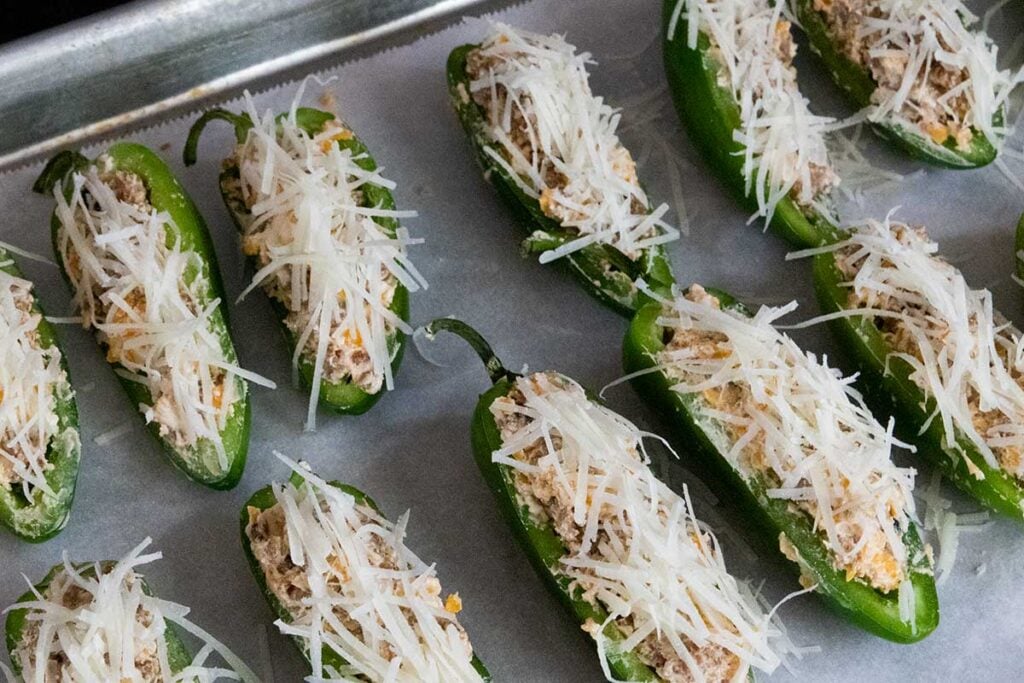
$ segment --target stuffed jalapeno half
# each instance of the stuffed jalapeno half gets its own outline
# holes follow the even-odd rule
[[[642,295],[633,283],[642,278],[654,287],[669,287],[672,281],[671,267],[662,245],[678,236],[678,231],[663,221],[668,205],[654,206],[640,183],[634,158],[617,137],[620,114],[591,91],[586,65],[593,63],[588,53],[580,53],[560,35],[546,36],[520,31],[504,24],[493,24],[491,34],[480,44],[459,46],[448,59],[448,83],[452,103],[487,178],[530,234],[523,243],[524,254],[538,255],[541,263],[561,261],[591,295],[620,313],[627,314],[636,309]]]
[[[464,337],[483,358],[493,385],[480,398],[473,417],[472,442],[476,462],[522,548],[540,576],[595,643],[603,672],[609,681],[739,681],[752,678],[754,668],[770,673],[780,662],[781,632],[746,584],[729,575],[716,537],[696,518],[685,486],[680,496],[653,475],[639,428],[599,403],[574,380],[556,372],[536,372],[523,376],[506,371],[480,335],[454,319],[439,319],[427,326],[428,336],[445,329]]]
[[[224,293],[210,236],[199,212],[164,162],[142,144],[115,143],[92,162],[74,152],[63,152],[52,159],[36,182],[35,191],[51,194],[57,203],[52,220],[52,238],[56,259],[69,285],[84,327],[93,331],[124,389],[173,463],[192,480],[216,489],[232,488],[242,475],[248,448],[250,413],[247,380],[274,385],[240,368],[229,331]]]
[[[864,391],[881,410],[894,415],[902,437],[917,447],[918,455],[939,466],[952,481],[989,508],[1024,522],[1024,334],[995,309],[990,291],[971,288],[958,269],[937,255],[938,245],[920,228],[890,221],[871,221],[856,228],[847,239],[814,258],[815,287],[823,312],[838,340],[860,371]]]
[[[34,294],[32,282],[25,279],[8,251],[0,246],[0,402],[0,522],[21,538],[33,542],[47,540],[62,530],[68,521],[76,486],[81,450],[76,402],[65,359],[52,326],[46,320]]]
[[[879,133],[916,158],[950,168],[975,168],[993,162],[1006,132],[1003,124],[1006,101],[1015,83],[1009,71],[997,68],[997,48],[991,39],[975,26],[977,19],[960,0],[788,0],[808,37],[813,51],[819,54],[834,79],[856,106],[869,108],[868,118]]]
[[[469,637],[457,618],[463,603],[456,592],[442,597],[442,588],[433,566],[424,564],[404,543],[408,512],[395,523],[388,521],[369,497],[352,487],[322,480],[303,466],[278,455],[293,471],[288,482],[265,487],[251,497],[241,512],[241,540],[255,578],[276,616],[279,632],[291,637],[310,663],[314,680],[416,681],[434,682],[491,680],[488,671],[474,653]]]
[[[773,321],[795,308],[795,303],[779,308],[762,307],[752,315],[723,293],[712,293],[695,284],[684,294],[646,306],[635,316],[625,341],[624,360],[638,393],[663,414],[687,449],[716,475],[720,497],[736,500],[748,514],[753,526],[799,568],[802,585],[815,588],[833,608],[864,629],[893,641],[914,643],[936,628],[939,614],[930,552],[921,542],[912,495],[914,470],[896,466],[891,459],[893,425],[884,426],[875,420],[849,381],[773,327]]]
[[[246,112],[236,114],[220,109],[208,111],[192,127],[184,153],[186,165],[195,163],[198,140],[207,123],[217,118],[233,123],[236,145],[223,163],[219,181],[223,199],[241,235],[242,249],[256,274],[242,296],[258,286],[268,295],[292,351],[292,371],[310,391],[306,429],[314,429],[317,405],[340,414],[360,414],[369,410],[394,383],[394,374],[400,363],[408,328],[409,293],[427,286],[406,255],[407,245],[417,243],[397,221],[417,214],[413,211],[397,211],[391,191],[396,185],[383,177],[368,149],[338,117],[331,113],[296,106],[302,94],[301,88],[291,109],[282,115],[259,114],[249,97]]]
[[[85,681],[157,683],[234,680],[256,683],[260,680],[236,655],[186,618],[189,608],[153,596],[138,568],[161,557],[160,553],[142,554],[151,541],[146,540],[120,561],[74,564],[65,559],[7,609],[6,640],[14,673],[25,683],[57,683],[65,681]],[[197,637],[205,644],[199,655],[194,657],[182,639],[181,630]],[[214,652],[231,668],[206,663]]]
[[[675,106],[692,140],[724,183],[779,235],[795,246],[808,247],[826,242],[836,234],[830,196],[840,179],[830,159],[824,135],[834,120],[813,114],[799,89],[793,60],[797,49],[780,3],[769,0],[665,0],[663,5],[665,69]]]

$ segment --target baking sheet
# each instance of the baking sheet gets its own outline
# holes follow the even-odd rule
[[[469,442],[470,415],[487,377],[471,354],[453,339],[440,340],[428,349],[432,364],[411,348],[398,376],[398,388],[366,416],[350,418],[320,414],[317,433],[303,433],[306,393],[289,385],[289,358],[263,296],[254,295],[231,307],[234,336],[243,365],[277,381],[279,390],[253,389],[253,430],[248,467],[237,489],[217,493],[188,482],[168,464],[119,387],[90,334],[70,325],[61,330],[79,400],[84,451],[78,495],[69,527],[53,541],[32,547],[0,534],[0,601],[8,605],[24,590],[24,578],[39,579],[66,548],[76,560],[120,556],[148,535],[167,557],[146,571],[158,594],[190,606],[193,620],[220,638],[268,681],[298,681],[307,671],[298,653],[271,626],[272,618],[245,564],[238,538],[238,510],[252,491],[287,474],[271,451],[307,460],[322,475],[352,483],[372,495],[392,518],[411,507],[408,544],[428,561],[436,561],[445,590],[461,592],[466,607],[460,617],[497,681],[600,680],[600,668],[586,638],[534,575],[506,528],[472,460]],[[471,22],[328,72],[342,112],[398,185],[397,204],[421,212],[405,225],[427,241],[411,254],[431,286],[411,301],[414,321],[454,314],[479,327],[511,367],[556,368],[595,388],[621,376],[619,353],[626,322],[591,300],[559,270],[520,259],[517,228],[483,180],[447,101],[443,63],[452,46],[481,38],[484,27]],[[675,174],[689,215],[690,234],[669,247],[679,280],[725,286],[749,302],[802,302],[794,321],[816,314],[806,262],[785,262],[786,246],[754,225],[709,173],[680,129],[664,89],[658,35],[658,3],[539,0],[502,12],[501,19],[538,32],[567,31],[570,41],[595,54],[592,87],[625,108],[623,138],[640,160],[641,174],[655,198],[674,202]],[[843,622],[811,595],[787,603],[780,612],[796,644],[821,648],[771,676],[772,681],[1014,680],[1024,675],[1019,639],[1024,609],[1024,540],[1017,525],[1000,519],[975,532],[961,534],[958,565],[940,591],[943,623],[926,641],[909,647],[888,643]],[[865,210],[877,216],[899,203],[901,219],[925,223],[974,284],[993,288],[998,306],[1018,321],[1024,295],[1011,281],[1012,229],[1024,200],[995,168],[969,172],[923,171],[869,141],[869,151],[881,163],[908,174],[904,181],[868,197]],[[178,158],[191,117],[128,136],[162,151],[210,223],[228,293],[235,296],[247,283],[236,239],[216,188],[217,166],[231,144],[228,126],[211,126],[204,137],[197,166],[186,171]],[[742,518],[704,492],[700,483],[673,468],[671,479],[691,481],[698,514],[718,529],[732,571],[757,583],[772,602],[798,587],[784,560],[750,551]],[[48,218],[53,203],[28,191],[39,165],[0,177],[0,201],[6,209],[0,239],[49,255]],[[70,299],[55,267],[21,260],[50,315],[66,315]],[[800,59],[801,81],[819,111],[847,114],[814,62]],[[664,431],[626,385],[608,391],[609,405],[649,430]],[[823,328],[793,333],[808,349],[838,357]],[[293,83],[255,96],[261,108],[285,109],[296,88]],[[993,29],[1012,38],[1024,12],[1008,9]],[[948,489],[956,510],[975,510],[977,506]],[[104,446],[96,438],[120,427],[125,432]],[[931,471],[922,467],[918,485],[927,484]],[[312,82],[307,103],[322,89]]]

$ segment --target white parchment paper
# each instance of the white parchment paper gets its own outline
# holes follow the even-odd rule
[[[306,393],[290,386],[289,357],[265,299],[258,293],[231,307],[234,337],[244,366],[279,382],[276,392],[254,387],[252,437],[248,467],[237,489],[218,493],[189,482],[169,465],[120,388],[89,333],[70,325],[61,330],[79,400],[84,451],[78,495],[69,526],[56,540],[34,547],[0,533],[0,603],[11,604],[26,586],[22,574],[37,581],[66,549],[75,560],[119,557],[148,535],[167,557],[146,571],[158,594],[193,607],[193,619],[225,642],[269,681],[300,681],[307,668],[295,649],[279,634],[243,559],[238,528],[239,507],[254,490],[287,474],[271,451],[307,460],[323,476],[352,483],[371,494],[392,518],[411,507],[408,544],[428,561],[436,561],[445,588],[464,597],[463,619],[478,653],[499,681],[599,681],[601,672],[587,639],[535,576],[506,528],[471,458],[469,420],[478,395],[487,388],[486,374],[467,349],[453,339],[439,340],[429,352],[447,366],[431,365],[411,348],[397,377],[398,388],[365,417],[320,415],[316,433],[303,433]],[[397,184],[398,206],[421,212],[405,226],[427,241],[411,253],[431,287],[411,300],[414,322],[457,314],[486,334],[509,366],[558,369],[595,388],[621,376],[620,349],[626,322],[590,299],[561,271],[519,258],[519,231],[484,180],[446,98],[444,63],[453,46],[481,39],[484,27],[470,21],[412,44],[328,71],[340,110]],[[623,108],[623,138],[639,159],[641,175],[655,199],[686,204],[691,233],[669,248],[679,280],[723,286],[750,303],[800,301],[794,321],[816,314],[807,262],[785,262],[786,246],[754,225],[711,175],[678,125],[664,85],[658,36],[660,3],[651,1],[537,0],[502,13],[501,19],[535,31],[562,32],[600,63],[592,69],[593,89]],[[844,623],[811,595],[786,604],[781,613],[795,643],[821,647],[771,677],[780,681],[1014,680],[1024,676],[1020,631],[1024,628],[1024,535],[1017,525],[1001,519],[960,537],[957,567],[941,589],[941,627],[921,644],[900,647]],[[1024,200],[994,167],[970,172],[922,170],[870,140],[871,157],[909,177],[848,210],[879,216],[898,203],[904,220],[924,223],[974,285],[991,287],[1002,310],[1019,321],[1024,295],[1012,282],[1012,229]],[[185,170],[179,158],[191,117],[129,136],[162,151],[208,220],[230,297],[247,284],[237,240],[217,191],[217,168],[231,145],[229,127],[212,124],[202,141],[199,165]],[[742,517],[677,468],[669,478],[692,483],[698,514],[718,529],[733,573],[759,584],[773,602],[798,587],[791,567],[773,554],[751,552]],[[28,191],[38,166],[0,177],[0,239],[48,256],[51,201]],[[50,315],[68,315],[69,295],[54,267],[21,260]],[[813,60],[800,57],[801,83],[819,111],[849,115]],[[664,431],[628,386],[609,391],[609,404],[647,429]],[[823,328],[794,333],[808,349],[840,358]],[[282,110],[291,102],[295,84],[255,96],[260,107]],[[1012,38],[1024,13],[1013,9],[993,23],[993,32]],[[946,488],[957,510],[974,511],[977,505]],[[124,434],[104,446],[96,438],[120,426]],[[928,484],[932,470],[920,467],[919,485]],[[322,88],[310,83],[310,105]]]

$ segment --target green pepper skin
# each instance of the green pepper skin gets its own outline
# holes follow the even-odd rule
[[[32,313],[39,316],[40,321],[36,329],[41,349],[56,348],[61,354],[61,367],[67,379],[67,394],[56,394],[54,408],[57,419],[57,430],[47,447],[47,461],[53,467],[45,473],[45,480],[57,496],[54,500],[36,489],[32,501],[27,501],[16,486],[11,490],[0,489],[0,522],[21,539],[34,543],[49,540],[67,525],[75,492],[80,463],[81,443],[78,428],[78,412],[66,357],[53,327],[46,319],[36,297],[32,294]],[[12,276],[24,279],[24,276],[7,251],[0,247],[0,261],[11,263],[0,269]]]
[[[609,617],[606,611],[582,599],[580,591],[572,587],[569,580],[558,572],[559,562],[568,552],[550,523],[538,524],[532,519],[527,507],[518,503],[514,483],[514,472],[508,466],[492,462],[492,453],[502,447],[501,434],[491,412],[491,406],[497,399],[508,395],[513,389],[518,375],[506,369],[483,337],[471,327],[457,319],[445,318],[432,321],[425,328],[429,339],[442,329],[463,338],[481,359],[492,383],[491,388],[480,396],[474,412],[471,428],[471,439],[474,457],[488,487],[495,496],[499,507],[528,559],[547,586],[582,625],[589,619],[601,624]],[[660,679],[632,652],[606,651],[606,660],[612,673],[620,680],[639,681],[656,681]],[[626,637],[612,622],[602,631],[605,638],[612,643],[620,642]],[[594,396],[588,392],[591,401]]]
[[[684,17],[680,17],[674,37],[668,37],[668,28],[677,0],[665,0],[663,6],[663,51],[665,68],[670,91],[678,114],[688,131],[690,139],[700,150],[713,170],[750,211],[758,211],[755,195],[747,192],[743,156],[745,147],[734,139],[734,132],[741,128],[741,113],[732,90],[719,84],[719,75],[722,68],[710,53],[710,42],[705,34],[699,33],[697,49],[690,49],[686,43],[687,23]],[[788,196],[779,201],[769,225],[773,232],[796,248],[818,247],[833,240],[838,231],[828,218],[812,208],[803,208]]]
[[[186,277],[205,276],[208,286],[201,296],[203,305],[219,298],[220,303],[210,317],[211,324],[220,341],[227,362],[237,362],[237,356],[230,334],[226,298],[211,237],[201,214],[171,171],[159,156],[141,144],[121,142],[113,145],[104,153],[116,169],[132,173],[141,178],[147,189],[150,203],[156,210],[168,213],[177,229],[173,234],[168,230],[168,245],[177,237],[183,251],[194,251],[202,263],[202,272],[186,273]],[[241,477],[247,457],[251,417],[247,383],[236,378],[238,397],[220,435],[229,464],[226,472],[216,467],[217,457],[213,444],[205,439],[194,446],[179,448],[162,436],[155,420],[147,428],[157,439],[173,464],[192,480],[216,490],[226,490],[234,487]],[[66,195],[70,196],[69,180],[72,174],[94,164],[76,153],[64,152],[52,158],[33,187],[39,193],[50,194],[62,182]],[[144,385],[124,378],[119,373],[117,378],[134,405],[153,405],[153,399]],[[71,282],[59,246],[60,221],[55,211],[51,221],[51,235],[56,260],[70,288]]]
[[[385,392],[381,390],[371,394],[350,381],[320,381],[319,406],[338,414],[357,415],[365,413],[377,403]],[[192,125],[184,151],[184,163],[190,166],[196,162],[198,142],[202,132],[210,121],[218,119],[227,121],[233,125],[238,145],[244,142],[253,124],[247,114],[237,114],[220,109],[215,109],[207,112]],[[247,219],[247,209],[231,195],[229,188],[239,180],[239,169],[232,158],[220,172],[219,183],[223,200],[239,234],[244,234],[244,225]],[[320,132],[326,123],[336,118],[333,114],[312,108],[297,108],[296,115],[297,124],[311,136]],[[364,205],[392,210],[396,207],[393,196],[387,188],[373,184],[367,184],[361,187],[364,194]],[[354,162],[368,172],[378,168],[368,149],[356,136],[350,139],[337,141],[339,148],[351,150],[353,156],[362,156]],[[406,341],[404,332],[396,329],[386,341],[392,358],[392,372],[397,374],[404,352]],[[401,283],[397,283],[390,310],[403,320],[409,320],[409,291]],[[288,311],[278,300],[268,297],[290,350],[294,353],[297,337],[284,323]],[[299,362],[299,375],[304,387],[311,388],[314,374],[314,363],[304,353]],[[399,226],[397,220],[389,217],[374,217],[374,221],[393,237]],[[254,271],[260,269],[257,257],[251,256],[246,258],[249,268]]]
[[[839,50],[833,41],[823,15],[814,9],[812,0],[795,0],[793,4],[798,19],[809,40],[811,48],[820,58],[832,76],[833,80],[844,92],[852,104],[861,109],[872,104],[871,98],[877,86],[867,68],[853,61]],[[973,137],[968,150],[959,150],[952,138],[940,145],[911,127],[904,126],[893,120],[887,120],[872,124],[875,131],[882,137],[912,157],[938,166],[953,169],[970,169],[984,166],[995,160],[999,151],[986,136],[976,128],[972,128]],[[1002,116],[997,116],[996,125],[1002,125]]]
[[[895,417],[896,435],[902,440],[915,446],[918,454],[940,468],[946,476],[963,491],[996,512],[1024,522],[1024,487],[1014,477],[987,463],[973,442],[958,430],[953,439],[967,456],[977,465],[985,478],[980,479],[972,475],[960,453],[945,446],[946,432],[940,419],[929,419],[936,409],[934,398],[926,399],[925,394],[910,377],[913,370],[905,360],[890,355],[894,352],[868,316],[838,318],[828,323],[840,346],[860,373],[860,384],[866,400],[876,413]],[[841,285],[845,280],[835,263],[834,254],[826,253],[815,257],[813,265],[815,290],[823,314],[846,310],[849,288]]]
[[[525,227],[530,236],[522,243],[524,255],[538,255],[576,238],[577,234],[564,228],[555,220],[544,214],[537,200],[526,195],[515,180],[483,150],[492,146],[486,135],[485,114],[469,95],[469,81],[466,69],[467,55],[479,45],[461,45],[451,52],[447,64],[447,75],[450,98],[460,122],[472,144],[485,175],[519,223]],[[656,291],[668,291],[675,280],[663,244],[645,249],[635,261],[608,245],[593,244],[559,259],[591,296],[624,316],[629,316],[649,299],[634,284],[641,278]]]
[[[884,594],[859,581],[846,581],[845,572],[833,567],[828,551],[805,514],[789,512],[787,501],[768,498],[763,481],[749,482],[739,475],[714,444],[709,432],[714,426],[700,417],[697,399],[673,391],[674,382],[661,371],[655,371],[657,354],[664,348],[664,329],[657,323],[662,310],[659,304],[651,304],[640,311],[633,320],[624,342],[624,366],[627,373],[646,371],[631,380],[638,395],[661,414],[676,434],[681,451],[691,453],[699,465],[711,471],[722,498],[735,500],[764,542],[772,545],[783,533],[797,550],[799,570],[817,585],[817,591],[834,610],[865,630],[894,642],[911,643],[921,640],[935,629],[939,620],[939,609],[933,574],[924,555],[918,529],[913,524],[904,532],[914,587],[916,629],[900,620],[896,591]],[[725,306],[744,310],[732,298],[722,292],[714,292]]]
[[[1015,255],[1015,273],[1019,281],[1024,283],[1024,214],[1022,214],[1016,227],[1014,257]]]
[[[507,466],[492,462],[492,453],[502,447],[500,431],[490,411],[491,405],[495,400],[508,394],[514,386],[512,378],[506,378],[498,381],[480,397],[473,415],[471,436],[474,457],[488,487],[495,496],[498,506],[525,554],[548,588],[582,625],[589,619],[601,624],[609,617],[606,611],[582,599],[578,590],[573,588],[567,578],[558,572],[559,562],[568,552],[550,523],[538,524],[532,520],[528,509],[517,502],[512,470]],[[658,676],[631,651],[625,652],[606,651],[607,664],[617,680],[642,681],[658,681]],[[621,642],[626,636],[612,623],[608,623],[603,632],[604,637],[611,643]]]
[[[248,511],[250,507],[265,511],[277,504],[272,487],[266,486],[253,494],[241,509],[240,520],[241,543],[252,574],[270,608],[276,617],[287,623],[291,623],[292,617],[268,585],[262,569],[252,550],[246,530],[249,523]],[[383,516],[381,510],[371,498],[355,487],[332,481],[330,485],[352,496],[358,504],[365,505]],[[342,655],[325,645],[322,650],[322,661],[324,665],[339,668],[347,664]],[[472,664],[485,682],[491,682],[491,676],[482,661],[474,654]],[[291,639],[306,660],[310,661],[308,649],[302,638],[292,636]],[[302,476],[295,472],[289,481],[295,486],[300,486],[303,482]]]
[[[15,674],[21,676],[23,673],[14,654],[24,635],[28,622],[29,609],[13,609],[8,613],[5,624],[6,643],[11,664]],[[168,662],[173,673],[178,673],[191,664],[193,658],[183,640],[177,627],[166,619],[164,635],[168,656]],[[40,594],[44,594],[53,579],[65,567],[60,564],[53,567],[42,580],[33,587]],[[33,601],[37,599],[33,591],[27,591],[19,597],[17,603]],[[148,595],[153,595],[143,578],[142,589]],[[80,571],[85,565],[76,565]],[[112,565],[112,562],[105,562],[104,565]]]

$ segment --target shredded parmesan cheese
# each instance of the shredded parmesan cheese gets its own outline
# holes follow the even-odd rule
[[[183,248],[179,230],[168,213],[158,211],[149,203],[148,190],[139,176],[113,168],[110,158],[101,156],[96,166],[70,176],[71,187],[55,187],[56,212],[60,225],[56,244],[74,291],[74,301],[85,327],[93,329],[120,377],[144,385],[152,402],[138,406],[148,422],[156,422],[162,437],[212,472],[225,472],[230,466],[220,434],[248,391],[243,377],[273,387],[273,383],[239,369],[224,320],[219,311],[220,299],[209,299],[210,277],[199,254]]]
[[[61,366],[61,353],[55,345],[43,349],[37,328],[42,318],[33,308],[32,284],[28,281],[0,270],[0,397],[0,486],[7,490],[18,490],[28,502],[34,500],[36,489],[51,497],[56,495],[44,478],[53,465],[48,461],[48,449],[59,438],[78,438],[73,434],[60,434],[60,426],[56,410],[56,400],[69,398],[72,391],[66,374]]]
[[[678,0],[668,27],[668,40],[685,40],[689,49],[697,49],[700,36],[705,36],[710,44],[710,55],[720,65],[718,86],[733,93],[740,111],[740,124],[733,138],[743,146],[743,173],[746,183],[746,194],[757,199],[758,215],[770,220],[779,201],[789,196],[802,207],[813,207],[825,215],[832,213],[827,205],[828,193],[840,182],[829,159],[825,133],[837,125],[834,119],[813,114],[798,87],[793,59],[797,50],[791,34],[791,23],[785,16],[785,3],[768,0]],[[678,26],[685,21],[685,35]]]
[[[291,616],[275,623],[282,633],[301,639],[312,664],[312,681],[330,679],[411,682],[481,681],[481,677],[473,665],[471,644],[456,615],[463,605],[456,594],[442,601],[441,588],[433,566],[425,565],[404,543],[408,512],[393,524],[368,505],[319,478],[278,453],[278,457],[305,480],[297,486],[292,483],[272,486],[277,503],[266,511],[250,507],[246,531],[253,553],[265,575],[267,585]],[[338,668],[324,658],[328,650],[343,658],[346,663]]]
[[[883,592],[895,591],[908,576],[910,559],[903,538],[914,518],[913,469],[897,467],[890,458],[894,444],[892,420],[886,427],[874,419],[851,382],[812,354],[803,352],[790,338],[777,330],[773,322],[795,309],[795,302],[779,308],[762,306],[752,317],[720,306],[719,300],[695,284],[686,295],[667,301],[659,323],[669,330],[670,340],[656,359],[663,371],[676,382],[673,389],[694,402],[697,419],[730,464],[747,481],[764,488],[768,497],[785,501],[809,517],[831,556],[834,566],[846,572],[848,580],[860,580]]]
[[[542,212],[578,236],[540,255],[541,263],[550,262],[593,244],[609,244],[633,260],[645,249],[678,238],[678,231],[662,220],[670,208],[664,203],[651,210],[650,202],[638,179],[634,159],[617,137],[621,114],[592,93],[586,66],[594,63],[589,53],[580,53],[560,35],[545,36],[521,31],[497,22],[491,35],[467,57],[470,95],[485,111],[484,151],[527,196],[539,202]]]
[[[62,567],[56,570],[44,592],[33,590],[34,596],[7,609],[27,611],[22,635],[11,656],[26,683],[87,683],[91,682],[152,683],[176,682],[205,683],[224,679],[259,683],[255,674],[223,645],[186,619],[189,608],[146,594],[137,568],[161,558],[161,553],[142,554],[151,542],[148,538],[117,563],[73,565],[65,553]],[[168,621],[203,639],[204,646],[193,660],[180,671],[173,672],[166,640]],[[231,668],[210,667],[204,662],[214,653],[219,654]]]
[[[513,392],[493,402],[491,411],[501,431],[502,447],[491,455],[495,463],[512,469],[517,497],[538,524],[550,524],[567,550],[554,570],[568,578],[582,598],[609,613],[604,623],[587,622],[583,628],[594,637],[601,652],[632,651],[664,681],[744,681],[751,666],[770,672],[781,662],[772,645],[781,632],[747,588],[728,573],[716,537],[694,517],[687,489],[680,497],[652,474],[642,440],[644,434],[624,418],[588,399],[583,389],[569,378],[551,373],[537,373],[517,379]],[[611,624],[625,636],[621,643],[607,639],[603,630]],[[606,677],[613,681],[605,657],[601,656]]]
[[[398,347],[394,342],[396,331],[411,333],[411,328],[391,308],[399,283],[411,292],[428,286],[406,255],[406,247],[423,241],[411,239],[405,229],[387,227],[399,219],[416,216],[416,212],[371,205],[363,197],[369,184],[392,190],[396,184],[360,166],[367,156],[338,147],[338,140],[352,140],[353,134],[339,120],[331,120],[314,136],[300,128],[296,112],[303,92],[300,87],[289,113],[277,119],[270,110],[260,115],[251,97],[246,92],[246,110],[254,125],[232,159],[240,175],[224,188],[241,210],[235,213],[243,228],[243,250],[258,260],[259,269],[243,296],[259,285],[287,311],[285,322],[296,342],[292,362],[295,375],[304,364],[313,366],[306,428],[313,430],[322,383],[349,381],[369,393],[394,388],[391,364]]]
[[[921,229],[887,221],[870,221],[856,228],[849,239],[831,247],[850,290],[848,307],[874,317],[894,356],[910,365],[910,378],[936,406],[929,420],[942,420],[945,447],[961,455],[979,478],[983,474],[957,440],[961,435],[970,441],[988,466],[1001,469],[1018,478],[1024,478],[1024,335],[994,309],[990,291],[970,288],[959,270],[936,255],[939,246]]]

